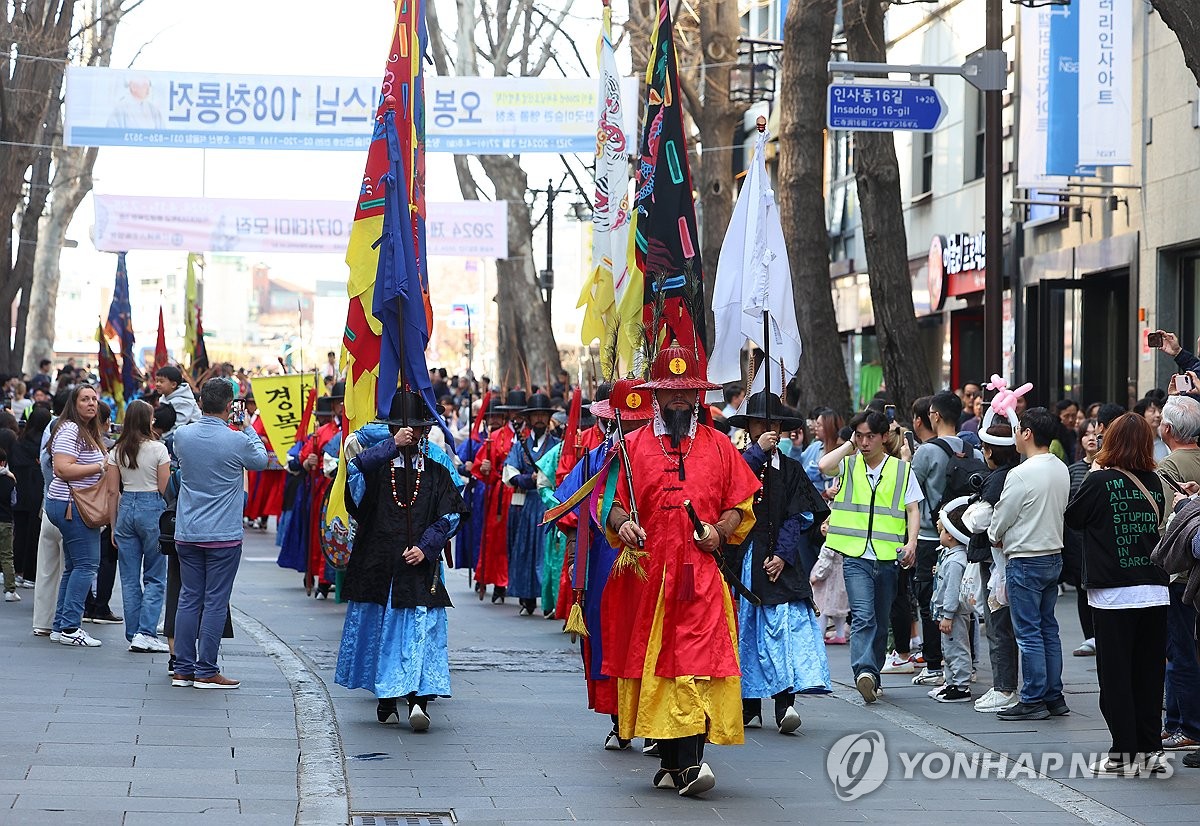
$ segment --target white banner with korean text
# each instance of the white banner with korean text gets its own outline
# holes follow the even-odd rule
[[[1019,76],[1019,134],[1017,185],[1028,189],[1049,188],[1066,183],[1064,177],[1048,175],[1046,171],[1049,127],[1050,39],[1051,7],[1021,8]]]
[[[1085,166],[1126,166],[1132,163],[1132,112],[1133,90],[1132,76],[1133,20],[1133,0],[1089,0],[1079,17],[1079,145],[1078,164]]]
[[[254,75],[161,71],[72,66],[68,70],[63,142],[70,146],[114,146],[341,151],[362,151],[369,146],[379,92],[379,79],[336,77]],[[465,154],[500,154],[541,152],[595,153],[598,87],[592,79],[445,77],[426,75],[426,151]],[[633,146],[637,100],[636,78],[622,79],[627,142]]]
[[[100,251],[156,250],[207,252],[269,252],[345,254],[353,217],[353,205],[337,201],[304,201],[95,195],[94,245]],[[481,258],[508,257],[507,202],[469,201],[427,204],[427,255]]]

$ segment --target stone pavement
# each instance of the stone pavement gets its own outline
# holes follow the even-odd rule
[[[299,574],[277,568],[271,534],[251,533],[248,539],[234,600],[239,616],[238,638],[224,647],[222,669],[244,683],[237,692],[207,692],[169,688],[163,656],[127,653],[120,626],[88,628],[107,642],[97,650],[68,649],[28,635],[31,601],[0,606],[0,800],[0,824],[140,824],[339,823],[350,813],[451,812],[462,823],[588,820],[599,822],[880,822],[901,824],[972,820],[983,823],[1191,823],[1200,800],[1200,771],[1175,766],[1168,779],[1069,778],[1066,768],[1007,780],[995,779],[999,756],[1060,751],[1090,756],[1107,748],[1107,734],[1097,709],[1094,659],[1067,657],[1066,680],[1072,716],[1031,724],[1006,724],[963,705],[937,705],[904,677],[887,678],[885,700],[868,708],[851,689],[846,648],[829,648],[837,692],[799,701],[804,724],[796,736],[783,737],[770,728],[748,732],[744,748],[709,747],[706,756],[718,776],[718,787],[702,800],[685,800],[649,786],[658,762],[637,752],[603,752],[608,720],[587,711],[576,649],[552,621],[516,617],[517,606],[477,602],[462,573],[450,571],[452,698],[431,703],[432,729],[423,734],[375,723],[374,697],[332,684],[344,606],[304,597]],[[880,731],[890,759],[882,786],[850,803],[838,800],[825,765],[831,748],[845,734]],[[904,777],[904,762],[913,753],[935,754],[926,765],[979,753],[994,761],[991,779]],[[1073,594],[1059,608],[1067,649],[1078,641]],[[987,665],[982,657],[978,692],[987,688]]]

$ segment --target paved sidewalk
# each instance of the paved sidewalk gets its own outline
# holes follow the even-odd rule
[[[796,736],[783,737],[770,728],[748,732],[745,747],[707,749],[719,786],[703,800],[685,800],[649,786],[658,761],[634,751],[615,753],[601,750],[608,720],[586,710],[577,650],[552,621],[516,616],[517,606],[477,602],[461,572],[449,571],[453,697],[431,704],[432,730],[423,734],[376,724],[373,696],[340,688],[331,681],[345,607],[304,597],[299,574],[277,568],[271,534],[251,533],[247,540],[234,606],[269,630],[238,627],[238,638],[224,646],[222,669],[244,683],[237,692],[202,692],[168,686],[165,655],[135,655],[124,650],[122,626],[87,626],[107,644],[96,650],[69,649],[29,635],[31,600],[0,606],[0,689],[7,701],[0,708],[0,824],[289,824],[299,822],[332,824],[328,806],[345,810],[339,784],[346,781],[350,812],[453,812],[462,823],[590,820],[600,822],[881,822],[893,824],[969,821],[984,823],[1192,823],[1200,800],[1200,772],[1180,767],[1167,779],[1067,778],[1064,770],[1012,781],[955,777],[903,779],[908,753],[1015,755],[1063,749],[1088,755],[1105,750],[1108,736],[1098,712],[1094,659],[1066,657],[1070,717],[1032,724],[1005,724],[962,705],[937,705],[905,677],[887,677],[885,700],[867,708],[851,689],[846,648],[830,648],[836,696],[801,699],[802,728]],[[825,764],[830,748],[845,735],[873,730],[882,733],[890,761],[881,787],[850,803],[838,801]],[[1059,609],[1067,650],[1078,642],[1073,593]],[[345,761],[310,762],[331,743]],[[981,659],[978,693],[987,689],[986,656]]]

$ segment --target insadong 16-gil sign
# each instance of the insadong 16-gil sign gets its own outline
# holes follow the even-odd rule
[[[827,114],[829,128],[839,130],[868,131],[932,131],[937,128],[947,111],[945,103],[934,87],[921,84],[886,82],[856,81],[831,84],[828,89]]]
[[[139,70],[68,66],[63,142],[70,146],[127,146],[181,148],[346,151],[365,151],[371,142],[373,120],[379,101],[378,78],[253,75]],[[441,77],[427,74],[425,107],[426,151],[465,154],[503,154],[536,152],[595,153],[598,116],[597,85],[592,79],[493,77]],[[622,79],[627,141],[632,144],[637,97],[636,78]]]

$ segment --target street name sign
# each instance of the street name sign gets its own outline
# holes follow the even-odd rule
[[[946,105],[934,86],[910,83],[858,82],[832,83],[828,89],[827,124],[830,129],[861,131],[906,131],[929,132],[935,130],[948,111]]]

